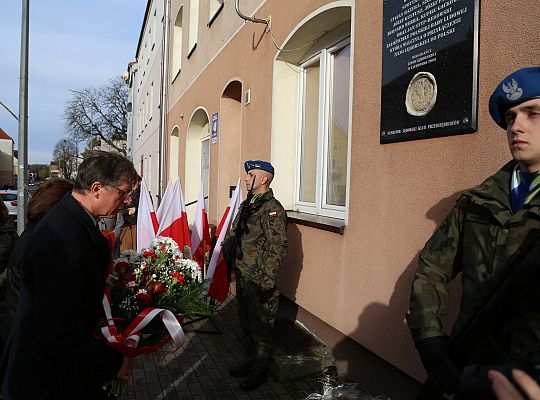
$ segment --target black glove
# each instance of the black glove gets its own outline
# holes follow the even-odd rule
[[[419,342],[416,346],[425,369],[430,379],[446,393],[455,393],[459,386],[459,378],[460,374],[458,369],[450,356],[451,340],[448,336],[438,336],[424,339]]]
[[[263,289],[261,288],[259,292],[259,298],[260,304],[264,304],[270,300],[270,299],[273,295],[275,291],[275,287],[268,289]]]

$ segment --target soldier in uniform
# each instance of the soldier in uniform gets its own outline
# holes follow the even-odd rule
[[[429,240],[420,254],[418,267],[412,287],[410,306],[407,322],[424,366],[429,377],[424,389],[429,385],[438,389],[440,393],[454,393],[458,386],[460,372],[467,360],[459,360],[461,355],[451,354],[452,339],[445,335],[441,320],[448,312],[449,302],[448,283],[461,271],[462,293],[459,314],[452,331],[451,337],[458,335],[478,307],[505,273],[510,259],[521,247],[527,237],[540,229],[540,99],[540,67],[530,67],[515,71],[499,84],[490,98],[489,111],[494,121],[506,132],[512,160],[478,186],[463,193],[454,207]],[[486,333],[482,341],[473,345],[479,351],[489,345],[489,351],[483,351],[475,363],[490,364],[527,361],[540,354],[540,292],[533,289],[512,313],[504,318],[504,322]],[[433,395],[418,398],[439,398]]]
[[[232,376],[244,378],[240,384],[241,388],[247,391],[255,389],[265,382],[272,351],[273,326],[278,304],[277,280],[282,264],[287,252],[287,216],[281,204],[274,196],[270,185],[274,176],[274,167],[268,162],[258,160],[245,162],[246,177],[245,182],[248,193],[247,199],[241,204],[230,233],[223,242],[222,249],[229,268],[235,268],[238,312],[245,349],[246,361],[240,365],[229,370]]]

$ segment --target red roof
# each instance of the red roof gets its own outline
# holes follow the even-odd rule
[[[14,141],[13,140],[1,127],[0,130],[0,139],[5,139],[10,140]]]

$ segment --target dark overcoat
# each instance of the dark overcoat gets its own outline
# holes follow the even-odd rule
[[[110,258],[109,246],[88,213],[70,194],[66,194],[62,200],[44,216],[29,239],[24,256],[19,307],[12,332],[6,376],[4,382],[4,395],[8,399],[104,399],[104,394],[101,388],[104,382],[113,378],[119,370],[122,363],[122,355],[105,344],[102,339],[95,337],[96,323],[102,313],[102,299],[104,291],[106,268]]]

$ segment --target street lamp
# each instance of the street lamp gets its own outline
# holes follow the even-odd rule
[[[16,114],[8,107],[1,101],[0,100],[0,105],[6,109],[18,122],[18,118]]]

